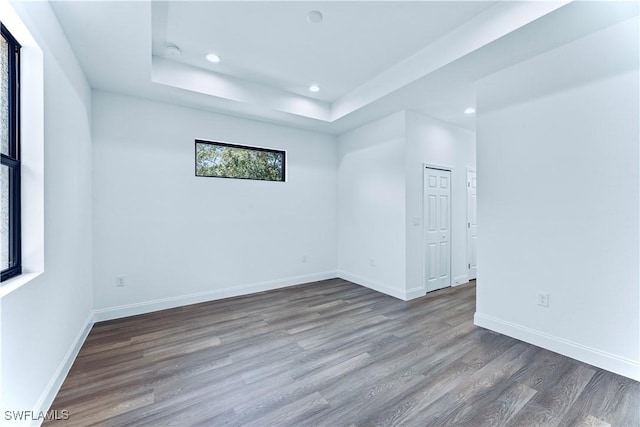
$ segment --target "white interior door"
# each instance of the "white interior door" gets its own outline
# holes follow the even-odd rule
[[[468,171],[467,174],[467,261],[468,265],[467,274],[469,280],[475,279],[477,275],[477,188],[476,171]]]
[[[424,214],[425,234],[425,291],[428,292],[446,287],[451,285],[451,247],[450,243],[451,233],[450,229],[451,209],[451,171],[427,168],[424,174]]]

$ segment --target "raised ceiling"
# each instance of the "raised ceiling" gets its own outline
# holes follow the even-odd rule
[[[193,2],[103,1],[55,1],[52,6],[93,88],[336,134],[402,109],[412,109],[469,129],[474,129],[475,117],[463,115],[464,108],[475,105],[474,81],[484,76],[638,14],[638,3],[578,2],[422,2],[418,1],[294,2],[197,1]],[[325,18],[319,23],[309,23],[305,17],[311,10],[320,10]],[[215,65],[205,61],[204,55],[211,51],[218,53],[223,61]],[[178,57],[167,55],[166,47],[169,43],[178,46],[182,52]],[[321,91],[314,94],[307,90],[311,83],[321,85]]]
[[[351,2],[158,2],[152,4],[153,26],[153,55],[161,57],[274,88],[328,102],[334,102],[389,68],[450,32],[492,5],[495,2],[379,2],[373,3]],[[219,64],[210,64],[203,56],[210,51],[218,53],[223,59]],[[179,58],[168,55],[164,47],[173,43],[183,51]],[[318,23],[309,22],[306,17],[310,11],[320,11],[324,19]],[[318,84],[321,90],[313,95],[307,90],[312,83]]]

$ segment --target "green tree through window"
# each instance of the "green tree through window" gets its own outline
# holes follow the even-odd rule
[[[276,181],[285,181],[285,152],[254,147],[242,146],[216,142],[196,141],[195,153],[196,169],[196,176]]]

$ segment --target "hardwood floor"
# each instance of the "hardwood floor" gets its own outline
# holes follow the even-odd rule
[[[342,426],[350,425],[577,426],[640,426],[640,383],[472,325],[475,304],[475,285],[469,284],[436,292],[407,303],[339,279],[334,279],[274,291],[189,306],[95,324],[51,408],[70,411],[70,419],[46,424],[119,426],[166,425],[234,426],[305,425]]]

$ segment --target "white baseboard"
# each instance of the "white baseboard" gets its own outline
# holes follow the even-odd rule
[[[377,291],[402,300],[407,300],[407,293],[404,289],[400,289],[375,281],[353,274],[343,271],[338,271],[337,273],[339,278],[352,282],[357,284]]]
[[[640,382],[640,361],[631,360],[568,340],[490,316],[476,312],[474,316],[474,324],[485,328],[558,353],[583,362],[632,379]]]
[[[425,288],[422,286],[418,287],[417,287],[407,290],[404,299],[408,301],[417,298],[422,297],[426,295]]]
[[[90,313],[83,326],[78,333],[45,389],[38,400],[33,410],[37,414],[48,411],[52,404],[59,390],[67,376],[70,369],[74,362],[94,323],[93,318],[93,313]],[[33,426],[39,426],[44,420],[34,421],[30,424]]]
[[[465,272],[465,274],[457,276],[453,279],[452,287],[458,286],[466,283],[469,282],[469,278],[467,274]]]
[[[237,286],[214,290],[195,293],[118,306],[94,310],[94,321],[96,322],[109,320],[136,315],[193,304],[226,298],[244,295],[292,286],[305,283],[329,279],[338,277],[336,271],[330,271],[313,274],[297,276],[286,278]]]

